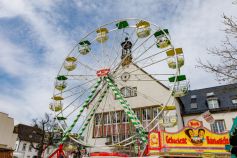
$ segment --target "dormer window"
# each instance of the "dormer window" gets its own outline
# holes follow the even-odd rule
[[[196,95],[192,95],[191,98],[191,109],[193,109],[197,108],[197,96]]]
[[[209,109],[214,109],[219,108],[219,105],[218,98],[214,97],[210,97],[212,98],[209,98],[208,97],[207,102]]]
[[[233,104],[237,105],[237,97],[232,99],[232,104]]]
[[[214,109],[219,108],[219,102],[217,96],[216,98],[214,92],[210,92],[206,94],[207,98],[207,102],[209,110],[210,109]]]

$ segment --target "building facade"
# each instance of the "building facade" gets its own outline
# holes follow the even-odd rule
[[[40,143],[40,139],[41,139],[39,135],[37,135],[37,133],[40,129],[38,128],[22,124],[18,124],[20,125],[15,126],[15,130],[18,135],[17,134],[17,139],[15,145],[15,150],[13,154],[14,156],[14,158],[35,158],[37,157],[37,153],[38,151],[31,146],[31,142],[34,146],[37,146],[38,143]],[[50,146],[44,151],[43,156],[45,158],[47,158],[55,149],[51,146]]]
[[[14,132],[14,119],[8,116],[9,115],[1,112],[0,113],[0,157],[6,157],[6,158],[12,155],[12,154],[14,147],[17,136]]]
[[[180,111],[181,111],[180,100],[172,96],[171,95],[171,91],[165,86],[157,80],[135,64],[132,63],[124,67],[121,67],[117,69],[121,76],[121,80],[116,81],[117,86],[123,96],[130,105],[133,110],[144,127],[147,127],[150,123],[159,113],[164,105],[172,106],[174,108],[169,111],[166,117],[161,116],[154,120],[154,122],[145,130],[149,131],[152,130],[163,129],[170,132],[174,132],[179,130],[183,128],[183,122]],[[134,135],[135,128],[129,120],[115,95],[111,92],[107,98],[111,98],[105,102],[102,100],[101,105],[105,105],[101,108],[98,108],[94,117],[94,124],[91,131],[85,133],[90,133],[89,137],[85,136],[88,142],[96,142],[95,145],[110,145],[117,142],[121,141],[133,135]],[[169,126],[163,127],[158,127],[159,121],[165,123],[169,123],[174,117],[175,123]],[[88,112],[94,103],[92,102],[88,110]],[[97,149],[93,149],[91,152],[97,151]],[[102,150],[98,148],[98,152]],[[97,101],[97,98],[93,99]],[[156,125],[156,128],[152,128]]]
[[[185,124],[190,120],[192,119],[196,119],[202,121],[203,125],[207,128],[213,132],[220,133],[226,132],[230,130],[233,124],[234,119],[237,115],[237,84],[228,84],[230,85],[226,85],[208,88],[194,90],[190,90],[187,95],[181,98],[184,107],[182,112],[182,116]],[[204,119],[203,114],[208,111],[209,111],[214,120],[210,123]]]

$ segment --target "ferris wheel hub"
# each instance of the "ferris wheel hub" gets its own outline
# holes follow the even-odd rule
[[[110,71],[110,69],[105,69],[107,68],[99,70],[96,72],[97,77],[103,77],[108,76],[108,75]]]

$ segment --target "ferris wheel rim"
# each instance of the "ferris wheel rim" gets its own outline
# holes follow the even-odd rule
[[[127,18],[123,19],[120,19],[112,21],[112,22],[101,25],[99,28],[106,26],[110,24],[124,20],[143,20],[145,19],[131,18]],[[154,120],[157,118],[158,118],[159,114],[161,114],[164,110],[167,105],[165,104],[166,105],[161,107],[163,107],[157,116],[157,117],[153,119],[152,122],[156,121]],[[89,36],[91,34],[95,32],[96,30],[96,29],[92,31],[82,38],[81,38],[82,40]],[[68,58],[74,50],[78,47],[78,45],[77,43],[75,47],[73,47],[73,48],[67,56]],[[176,76],[179,74],[179,70],[177,70],[178,68],[178,64],[176,61],[176,67],[177,67],[175,75]],[[153,25],[157,27],[158,28],[160,29],[158,30],[163,30],[162,28],[157,25],[153,23],[150,23]],[[172,94],[171,96],[172,92],[171,90],[168,101],[167,102],[169,101],[172,96]],[[164,32],[165,33],[167,38],[171,40],[170,36],[169,36]],[[171,48],[169,49],[174,49],[174,47],[172,43],[171,44]],[[62,64],[62,67],[61,67],[59,72],[58,73],[59,76],[61,70],[63,66]],[[173,84],[172,91],[174,88],[175,84]],[[177,79],[177,76],[175,79],[175,83]],[[151,123],[146,127],[147,129],[148,127]],[[56,118],[59,123],[60,121]],[[128,138],[134,137],[135,136],[132,136]],[[64,132],[65,130],[61,127],[63,130]],[[116,144],[120,144],[122,143],[118,143]],[[61,125],[60,122],[59,124]],[[146,19],[145,21],[147,21]],[[131,28],[133,28],[132,26]],[[107,144],[106,146],[108,146]],[[113,146],[112,144],[111,146]],[[95,145],[94,147],[96,147]]]

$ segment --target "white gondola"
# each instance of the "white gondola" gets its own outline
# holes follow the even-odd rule
[[[60,91],[64,90],[66,88],[67,84],[66,82],[67,78],[68,77],[63,76],[59,76],[56,78],[55,87],[56,89]]]
[[[80,54],[84,55],[88,54],[91,50],[91,46],[90,48],[91,43],[90,42],[86,40],[87,41],[81,41],[79,44],[79,49],[78,47]]]
[[[57,112],[62,110],[63,106],[62,102],[60,101],[55,101],[52,103],[50,103],[49,108],[51,110]]]
[[[161,30],[154,33],[154,35],[156,38],[156,43],[158,48],[165,48],[169,46],[170,46],[171,43],[168,37],[169,34],[168,29],[163,29],[165,30]]]
[[[54,96],[52,97],[53,101],[54,102],[50,103],[49,108],[51,110],[57,112],[62,110],[63,106],[62,102],[63,98],[64,97],[58,96]]]
[[[174,76],[169,78],[169,81],[173,83],[170,87],[170,88],[172,91],[172,95],[175,97],[181,97],[187,94],[187,93],[189,89],[189,84],[186,80],[186,76],[184,75],[180,75],[178,76]],[[173,85],[174,84],[176,85]]]

